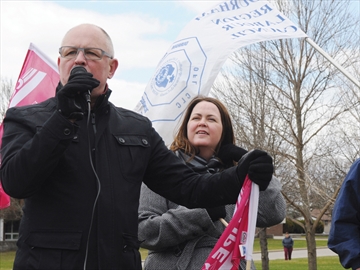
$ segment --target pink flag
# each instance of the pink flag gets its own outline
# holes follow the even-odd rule
[[[201,270],[239,270],[240,260],[241,259],[251,260],[251,253],[248,257],[248,247],[253,245],[254,233],[256,222],[256,214],[255,217],[255,225],[254,222],[254,215],[250,215],[250,213],[257,213],[257,206],[256,199],[258,200],[258,187],[250,181],[250,180],[247,176],[239,195],[233,217],[205,262]],[[257,197],[254,201],[250,196],[253,190],[255,190],[255,194]],[[251,207],[250,202],[252,202],[255,201],[255,207]],[[249,252],[252,253],[252,247]]]
[[[2,187],[2,185],[0,181],[0,209],[2,209],[6,208],[10,206],[10,198],[4,191]],[[4,125],[0,124],[0,149],[1,147],[1,140],[3,132],[3,126]],[[0,166],[1,164],[1,155],[0,157]]]
[[[56,63],[49,58],[37,48],[34,44],[30,43],[30,45],[14,91],[9,103],[9,107],[20,106],[39,103],[55,95],[55,89],[59,81],[59,75]],[[4,191],[0,183],[0,209],[7,208],[10,204],[10,198]],[[1,123],[0,128],[0,149],[1,147],[1,140],[3,133],[3,126]],[[1,156],[0,158],[0,165],[1,163]]]
[[[57,65],[52,61],[33,44],[31,43],[18,79],[14,93],[10,100],[9,107],[33,104],[41,102],[55,95],[55,89],[59,81],[59,75]]]

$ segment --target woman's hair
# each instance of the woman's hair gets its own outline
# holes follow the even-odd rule
[[[221,137],[219,142],[215,150],[216,155],[222,144],[234,144],[234,134],[231,119],[228,111],[224,105],[218,100],[214,98],[210,97],[201,96],[197,96],[189,103],[186,109],[182,118],[182,122],[175,136],[175,138],[170,147],[172,151],[182,150],[193,158],[198,152],[198,149],[189,142],[187,131],[187,125],[194,107],[199,103],[203,101],[209,102],[214,104],[218,109],[220,113],[223,128]]]

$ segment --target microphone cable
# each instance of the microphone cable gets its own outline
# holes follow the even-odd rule
[[[88,137],[87,135],[88,143],[88,153],[91,167],[97,181],[97,195],[96,195],[92,210],[91,220],[86,244],[86,250],[84,262],[83,269],[86,270],[88,256],[90,237],[93,225],[96,207],[100,193],[101,189],[101,185],[100,180],[95,169],[92,159],[91,150],[91,146],[89,130],[90,120],[91,111],[90,98],[90,92],[89,90],[86,94],[85,92],[85,97],[87,102],[88,110],[87,121],[86,128],[87,126],[87,131]]]

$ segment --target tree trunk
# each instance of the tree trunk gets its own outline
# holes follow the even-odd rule
[[[315,234],[315,230],[314,226],[309,222],[311,221],[306,221],[305,226],[306,239],[307,243],[308,259],[308,269],[311,270],[317,270],[317,260],[316,247]]]
[[[262,266],[262,270],[269,270],[269,265],[268,248],[266,232],[266,228],[262,228],[259,233],[260,244],[261,250]]]

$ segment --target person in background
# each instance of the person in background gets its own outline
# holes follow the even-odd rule
[[[347,269],[350,268],[354,270],[360,270],[360,159],[357,159],[351,167],[345,178],[335,203],[332,215],[331,227],[328,240],[328,248],[338,254],[342,266]]]
[[[90,24],[81,24],[69,30],[65,35],[60,45],[58,63],[60,81],[56,89],[56,96],[38,104],[8,109],[4,121],[4,132],[2,140],[0,177],[5,192],[15,198],[25,198],[25,204],[19,231],[18,247],[13,269],[104,269],[142,270],[138,237],[138,211],[141,182],[145,183],[151,189],[174,202],[189,207],[212,207],[235,202],[247,172],[259,186],[266,187],[270,182],[273,172],[272,158],[264,151],[257,150],[252,152],[237,166],[216,174],[202,175],[193,171],[181,162],[165,145],[162,139],[152,126],[150,120],[134,112],[114,106],[109,100],[110,91],[107,80],[113,78],[119,62],[115,57],[113,44],[108,34],[100,27]]]
[[[285,260],[291,260],[291,257],[293,249],[294,242],[292,238],[291,237],[287,231],[285,234],[285,236],[282,241],[282,246],[283,244],[284,250]]]
[[[197,209],[189,209],[163,197],[155,193],[143,183],[141,190],[139,213],[139,239],[142,247],[149,250],[144,266],[145,270],[165,269],[170,270],[201,269],[206,260],[225,228],[220,219],[229,222],[233,214],[235,205],[231,204],[217,207]],[[219,100],[209,97],[198,96],[191,101],[186,110],[180,127],[170,148],[180,160],[193,170],[205,175],[209,175],[234,166],[248,152],[234,144],[235,139],[230,116],[226,108]],[[286,210],[286,204],[281,192],[281,184],[274,176],[268,187],[260,185],[260,193],[257,227],[268,227],[279,223],[285,218]],[[244,259],[241,263],[241,269],[245,269],[246,263]],[[251,269],[255,269],[253,262]]]

